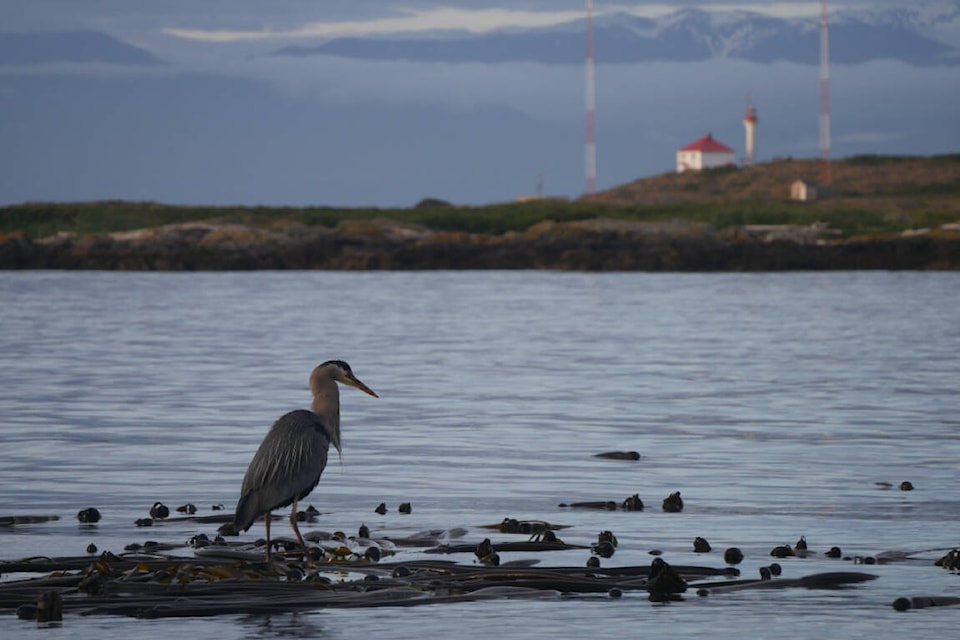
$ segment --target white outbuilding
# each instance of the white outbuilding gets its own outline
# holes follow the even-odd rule
[[[683,172],[689,170],[701,170],[707,168],[727,166],[732,166],[736,164],[734,150],[726,145],[714,139],[708,132],[706,135],[683,147],[677,151],[677,172]]]
[[[817,199],[817,186],[811,182],[806,181],[802,179],[797,179],[791,184],[790,191],[791,199],[797,201],[811,201]]]

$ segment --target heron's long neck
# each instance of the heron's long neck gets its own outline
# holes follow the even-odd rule
[[[339,402],[339,392],[337,383],[330,379],[329,384],[323,384],[315,391],[311,409],[315,414],[319,416],[328,432],[332,445],[341,453]]]

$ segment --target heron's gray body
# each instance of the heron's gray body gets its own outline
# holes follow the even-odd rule
[[[312,411],[296,410],[286,414],[275,422],[252,460],[244,477],[235,516],[235,525],[238,530],[246,531],[259,517],[272,511],[287,506],[309,494],[318,484],[323,470],[326,466],[331,439],[321,418]]]
[[[297,502],[309,494],[317,485],[327,462],[330,444],[341,452],[338,382],[355,387],[377,398],[377,395],[356,378],[346,362],[333,359],[318,366],[311,372],[310,383],[313,400],[310,410],[291,411],[277,420],[267,434],[250,463],[242,482],[241,493],[234,515],[234,526],[239,531],[246,531],[260,517],[264,515],[267,541],[266,558],[270,560],[270,511],[293,504],[290,522],[293,530],[305,550],[305,544],[297,526],[296,517]]]

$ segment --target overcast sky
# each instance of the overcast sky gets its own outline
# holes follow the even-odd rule
[[[97,28],[109,30],[169,29],[198,36],[206,31],[209,37],[261,33],[338,35],[347,33],[452,28],[477,30],[536,24],[550,24],[582,15],[583,0],[515,1],[460,0],[165,0],[154,2],[123,0],[6,0],[0,4],[0,22],[4,31],[76,28]],[[627,11],[641,15],[658,15],[686,7],[706,9],[743,9],[781,16],[816,15],[819,11],[819,2],[774,2],[744,0],[737,2],[708,2],[693,0],[669,2],[605,2],[599,0],[594,3],[596,13]],[[913,6],[909,0],[831,1],[831,12],[847,8]]]
[[[0,32],[100,30],[144,49],[163,61],[162,65],[49,64],[0,67],[0,202],[116,198],[180,203],[408,206],[427,195],[470,204],[506,200],[531,191],[541,175],[550,194],[578,196],[583,186],[584,78],[582,65],[448,63],[270,55],[282,46],[341,36],[443,29],[480,31],[582,20],[584,0],[515,1],[437,0],[0,0]],[[818,151],[818,70],[816,65],[775,61],[763,64],[730,57],[697,61],[652,61],[639,64],[598,64],[596,98],[600,189],[673,169],[675,149],[708,131],[735,147],[743,137],[742,116],[747,92],[761,114],[759,158],[814,157]],[[960,97],[956,66],[913,67],[901,61],[875,60],[863,65],[835,65],[832,70],[833,143],[838,157],[861,153],[955,153],[960,133],[955,106]],[[682,8],[750,10],[776,16],[807,17],[815,27],[820,2],[606,2],[594,0],[595,14],[625,12],[655,17]],[[960,0],[934,0],[921,5],[950,18],[934,22],[952,44],[960,30]],[[917,9],[915,0],[830,2],[831,13],[861,9]]]

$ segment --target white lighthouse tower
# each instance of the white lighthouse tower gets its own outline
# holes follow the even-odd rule
[[[757,120],[756,109],[751,105],[748,98],[745,116],[743,122],[745,129],[745,148],[744,165],[749,166],[754,165],[756,158],[756,132]]]

